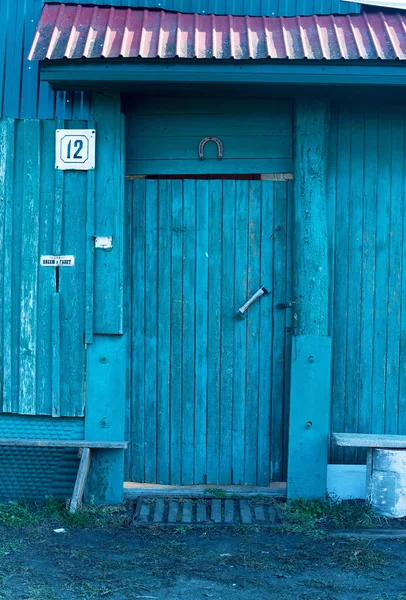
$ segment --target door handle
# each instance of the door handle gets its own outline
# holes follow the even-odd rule
[[[237,311],[236,315],[238,319],[244,319],[245,317],[245,313],[250,306],[254,302],[263,295],[267,295],[269,294],[268,290],[264,287],[261,287],[244,305],[240,307],[241,308]]]

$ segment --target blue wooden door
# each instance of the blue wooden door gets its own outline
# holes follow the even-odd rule
[[[133,481],[167,484],[230,484],[267,485],[272,481],[282,481],[284,473],[284,422],[288,347],[290,313],[275,306],[290,300],[289,204],[290,182],[215,180],[133,180],[128,188],[133,208],[132,246],[132,332],[131,477]],[[251,305],[244,320],[237,320],[236,312],[263,285],[271,292]]]

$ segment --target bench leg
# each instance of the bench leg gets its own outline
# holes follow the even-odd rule
[[[88,448],[83,448],[82,451],[78,472],[70,505],[70,513],[74,513],[79,506],[81,505],[85,486],[87,477],[89,470],[91,459],[91,450]]]

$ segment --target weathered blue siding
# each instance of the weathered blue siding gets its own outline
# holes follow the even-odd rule
[[[229,98],[164,98],[160,97],[133,98],[126,114],[126,175],[169,175],[178,174],[186,175],[256,173],[288,173],[293,169],[292,101],[286,100],[236,98],[231,104]],[[208,135],[215,136],[223,143],[223,158],[219,161],[217,145],[211,141],[204,148],[204,161],[198,155],[199,142]]]
[[[132,251],[132,462],[131,477],[133,481],[168,484],[234,484],[265,485],[283,479],[284,455],[286,379],[290,371],[290,334],[285,329],[291,322],[291,312],[276,307],[291,297],[291,182],[213,180],[190,180],[137,180],[128,183],[127,194],[133,205]],[[263,285],[271,292],[251,306],[244,321],[237,319],[235,313]]]
[[[331,306],[330,311],[333,346],[332,430],[337,431],[406,434],[406,227],[405,210],[406,152],[406,112],[403,106],[382,102],[378,104],[338,104],[333,107],[330,142],[329,173],[329,225],[331,280]],[[365,462],[364,452],[332,447],[332,462]]]
[[[84,411],[84,357],[86,258],[87,173],[78,171],[64,172],[55,170],[55,128],[60,127],[85,127],[84,121],[30,120],[2,119],[0,125],[0,269],[3,274],[0,297],[0,412],[33,415],[82,416]],[[59,268],[59,278],[54,267],[40,267],[39,262],[40,255],[71,254],[75,256],[75,268]]]
[[[187,13],[212,14],[224,15],[228,14],[254,16],[287,16],[321,14],[347,14],[360,12],[360,4],[353,2],[343,2],[339,0],[85,0],[69,0],[70,4],[86,4],[120,6],[141,7]]]
[[[27,57],[34,37],[36,26],[40,16],[42,7],[42,0],[0,0],[0,117],[20,118],[69,119],[87,119],[89,115],[89,95],[78,92],[53,92],[46,82],[39,83],[39,63],[35,61],[28,61]]]

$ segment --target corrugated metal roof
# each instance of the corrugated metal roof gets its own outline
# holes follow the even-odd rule
[[[45,5],[37,29],[33,45],[29,56],[31,60],[50,59],[107,58],[147,58],[250,59],[360,59],[406,59],[406,16],[402,14],[367,13],[350,16],[318,16],[283,18],[221,16],[171,13],[136,9],[90,7],[86,6]]]
[[[297,16],[329,14],[352,14],[360,12],[361,7],[360,3],[337,0],[84,0],[69,0],[69,4],[91,4],[101,6],[105,5],[138,8],[142,8],[171,11],[183,13],[190,13],[224,15],[230,14],[244,16],[268,16],[272,17],[283,16]]]

